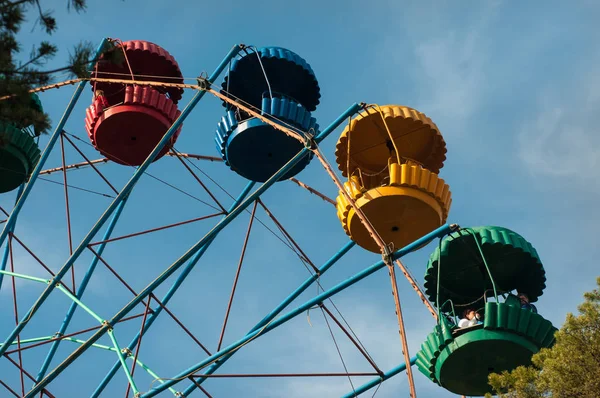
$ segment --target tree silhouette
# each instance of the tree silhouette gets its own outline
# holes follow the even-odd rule
[[[500,398],[543,398],[547,397],[560,398],[572,397],[585,398],[597,398],[600,394],[600,277],[597,281],[598,288],[584,295],[585,301],[578,307],[579,315],[568,314],[565,323],[556,334],[556,344],[551,348],[542,350],[533,356],[532,361],[533,365],[528,367],[519,367],[511,372],[504,372],[500,374],[491,374],[489,378],[490,384]]]
[[[39,0],[0,0],[0,98],[11,97],[0,101],[0,121],[12,124],[20,128],[30,127],[34,135],[39,135],[47,132],[50,127],[50,118],[36,103],[29,91],[34,88],[46,85],[52,82],[58,73],[66,73],[71,77],[88,77],[88,68],[94,60],[95,48],[90,42],[83,42],[76,45],[70,54],[68,64],[60,68],[49,70],[43,70],[44,64],[58,53],[58,47],[48,41],[42,41],[32,49],[28,57],[23,61],[17,61],[17,56],[21,55],[22,48],[17,37],[23,24],[26,20],[26,16],[34,15],[36,19],[34,27],[39,27],[49,36],[57,30],[58,24],[51,11],[43,8]],[[86,0],[67,0],[67,8],[80,13],[86,11]],[[109,51],[113,45],[107,45],[103,51]]]

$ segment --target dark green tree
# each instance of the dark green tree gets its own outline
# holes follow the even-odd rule
[[[11,99],[0,99],[0,123],[4,122],[13,124],[20,128],[31,126],[34,134],[38,135],[47,132],[50,127],[50,118],[46,113],[40,112],[33,102],[29,90],[51,83],[58,73],[66,72],[72,77],[87,77],[89,67],[95,52],[94,46],[87,42],[80,43],[71,51],[68,64],[60,68],[49,70],[43,68],[47,61],[56,55],[58,51],[58,47],[48,41],[42,41],[30,51],[29,56],[23,56],[18,37],[23,24],[32,15],[35,19],[35,27],[42,29],[49,36],[58,29],[58,24],[51,11],[43,8],[40,0],[0,0],[0,98],[9,96]],[[86,11],[86,0],[67,0],[67,7],[79,13]]]
[[[526,367],[520,367],[511,372],[489,375],[490,384],[500,398],[595,398],[600,397],[600,278],[597,279],[598,288],[584,294],[585,300],[578,308],[579,315],[568,314],[565,323],[556,334],[556,343],[552,348],[543,349],[532,357],[532,366]]]

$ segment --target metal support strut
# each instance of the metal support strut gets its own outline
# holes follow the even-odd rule
[[[395,310],[398,322],[400,339],[402,344],[402,352],[406,363],[410,363],[410,359],[406,334],[397,286],[394,264],[394,261],[391,250],[386,245],[383,260],[387,266],[391,284],[395,305]],[[409,365],[406,369],[409,385],[411,398],[416,398],[416,392],[414,384],[414,380],[411,367]]]
[[[164,145],[168,142],[179,127],[206,92],[198,91],[189,103],[145,160],[137,169],[131,178],[77,247],[49,284],[12,332],[0,348],[1,356],[25,327],[28,321],[39,309],[43,303],[73,265],[75,261],[82,253],[96,234],[119,205],[129,194]],[[51,148],[56,141],[86,82],[81,82],[74,96],[42,156],[42,158],[36,167],[29,183],[14,209],[0,236],[0,245],[6,237],[8,229],[13,222],[15,215],[22,206],[27,195],[31,190],[33,182],[41,170],[44,162],[49,155]],[[234,46],[209,79],[215,80],[233,57],[240,51],[239,46]],[[50,381],[48,376],[35,386],[26,396],[34,397],[45,384],[44,380]],[[98,50],[97,57],[107,40],[104,40]],[[107,332],[107,327],[102,327],[103,333]],[[58,366],[59,372],[64,363]]]
[[[222,349],[192,367],[191,367],[165,382],[162,386],[156,387],[144,394],[142,394],[142,398],[149,398],[155,396],[169,386],[178,382],[182,376],[191,375],[202,369],[207,368],[206,374],[210,374],[216,370],[226,360],[244,345],[256,338],[267,333],[311,308],[336,294],[357,283],[368,276],[386,266],[383,260],[374,264],[308,301],[300,306],[277,319],[267,317],[262,321],[249,333],[241,339]],[[395,260],[415,250],[432,239],[439,238],[453,231],[452,226],[444,225],[403,248],[393,253],[391,257]],[[190,385],[184,392],[187,397],[195,387],[195,385]],[[197,384],[200,384],[208,378],[201,377],[197,380]]]

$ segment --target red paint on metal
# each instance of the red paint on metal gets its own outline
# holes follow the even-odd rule
[[[136,348],[131,369],[131,377],[133,378],[136,367],[137,361],[139,355],[139,351],[141,346],[141,341],[143,336],[144,328],[148,314],[150,309],[151,299],[149,299],[147,303],[144,311],[144,315],[142,321]],[[126,398],[128,398],[131,387],[131,383],[127,383],[127,387],[125,395]]]
[[[20,367],[18,363],[6,353],[4,355],[5,359],[6,358],[14,365],[19,369],[32,381],[36,383],[37,383],[36,379],[29,373],[24,369]],[[46,389],[42,389],[42,393],[46,395],[50,398],[57,398],[52,394]]]
[[[346,329],[342,324],[327,307],[323,304],[321,304],[321,307],[329,316],[344,333],[350,340],[371,365],[375,370],[379,376],[383,376],[383,371],[378,367],[370,356],[356,340]]]
[[[221,347],[227,324],[238,281],[246,250],[256,212],[258,201],[255,201],[251,214],[250,219],[245,237],[243,244],[241,253],[232,288],[221,332],[218,343],[217,351],[221,350]]]
[[[163,48],[151,42],[138,40],[123,42],[121,46],[113,51],[124,51],[127,59],[120,64],[108,61],[103,55],[95,66],[94,78],[118,78],[123,79],[132,78],[127,62],[131,65],[135,80],[148,81],[158,81],[183,84],[184,80],[178,64],[173,56]],[[122,92],[123,86],[120,84],[97,82],[94,90],[102,90],[110,103],[115,104],[121,102],[123,96]],[[162,90],[168,94],[176,104],[182,97],[183,88],[166,87]]]
[[[25,395],[24,372],[22,356],[20,349],[21,347],[20,334],[17,334],[17,348],[19,349],[18,356],[20,375],[21,388],[23,397]],[[13,276],[11,276],[12,283],[13,303],[14,310],[15,324],[17,327],[19,324],[19,318],[17,300],[16,278]],[[14,265],[13,253],[12,240],[12,235],[9,231],[8,239],[8,243],[10,262],[10,271],[14,273],[15,272]]]
[[[119,164],[136,166],[142,164],[159,142],[180,113],[175,103],[157,90],[146,86],[127,86],[123,103],[104,110],[92,105],[86,110],[86,128],[92,144],[106,157]],[[176,141],[181,130],[181,126],[174,134],[168,144],[163,147],[155,159],[155,161],[165,155]]]
[[[263,207],[263,209],[266,213],[272,220],[277,226],[280,230],[294,246],[298,251],[300,255],[305,261],[313,270],[317,274],[321,273],[319,270],[300,247],[283,226],[271,212],[262,201],[261,199],[257,199],[258,203]]]
[[[50,339],[43,341],[31,344],[17,349],[6,351],[5,355],[27,350],[37,347],[52,343],[57,340],[61,340],[78,335],[82,334],[99,329],[103,326],[101,325],[97,326],[60,336],[54,337]],[[121,323],[141,317],[145,314],[141,313],[140,314],[134,315],[123,319],[116,323]]]
[[[170,228],[179,226],[211,218],[218,216],[224,213],[217,213],[192,219],[164,226],[146,230],[139,232],[117,237],[95,242],[89,244],[88,246],[92,247],[102,243],[107,243],[116,241],[141,235],[163,230]]]
[[[0,379],[0,384],[1,384],[10,392],[16,397],[19,398],[20,396],[11,388],[6,383],[1,380]]]

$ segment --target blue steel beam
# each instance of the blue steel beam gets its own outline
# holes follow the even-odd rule
[[[315,274],[310,277],[298,288],[290,295],[275,309],[252,329],[251,332],[261,327],[272,319],[284,309],[288,305],[318,279],[318,275]],[[319,269],[319,275],[322,275],[355,245],[356,242],[350,241]],[[90,398],[97,398],[107,384],[117,371],[119,367],[119,363],[117,361],[109,373],[109,377],[104,379],[101,384]],[[133,340],[129,348],[132,351],[140,334],[139,333]],[[193,266],[192,261],[185,267],[188,269]],[[219,364],[223,364],[227,357],[220,361]],[[202,250],[196,255],[200,258]],[[184,396],[187,396],[186,392],[184,392]],[[204,246],[207,247],[210,243]],[[238,202],[242,200],[239,198]]]
[[[193,268],[209,247],[213,240],[211,240],[204,245],[188,263],[161,301],[165,307],[184,281]],[[137,333],[128,346],[129,350],[133,351],[138,343],[140,337],[144,335],[154,322],[157,317],[163,310],[163,306],[159,305],[155,308],[153,313],[149,315],[145,323],[142,331]],[[120,367],[120,362],[117,360],[113,366],[90,397],[95,398],[99,396]],[[229,209],[228,212],[234,209],[248,194],[254,185],[254,182],[249,182],[245,188]]]
[[[214,239],[215,236],[250,205],[255,200],[286,173],[306,156],[312,150],[306,146],[245,200],[218,223],[199,241],[169,267],[117,313],[112,319],[94,333],[88,340],[72,353],[31,390],[26,396],[26,398],[34,397],[41,389],[51,381],[101,337],[115,324],[124,317],[140,302],[156,288],[172,275],[181,265],[187,261],[210,240]],[[320,142],[325,138],[349,117],[364,107],[358,104],[353,104],[329,126],[314,138],[314,142]]]
[[[56,128],[50,138],[48,143],[32,173],[26,186],[22,194],[15,205],[0,235],[0,247],[3,244],[9,232],[14,225],[18,215],[34,185],[36,180],[59,137],[86,84],[88,81],[81,81],[78,85],[67,107]],[[101,54],[108,40],[105,37],[101,42],[96,51],[94,58],[95,61]]]
[[[356,397],[361,394],[378,385],[384,381],[406,370],[406,364],[404,363],[384,373],[382,377],[375,378],[356,389],[352,392],[345,395],[341,398],[351,398]],[[410,359],[410,365],[412,366],[417,362],[417,357],[415,356]]]
[[[0,348],[0,356],[2,356],[7,349],[26,325],[28,320],[33,316],[74,263],[117,207],[121,201],[125,199],[130,193],[138,181],[162,148],[167,143],[189,114],[206,93],[206,91],[198,91],[143,163],[138,167],[128,182],[84,238],[42,293],[38,299],[25,315]],[[228,64],[231,59],[240,51],[241,46],[234,46],[230,51],[225,58],[209,78],[210,83],[214,81]]]
[[[292,293],[284,300],[272,311],[253,327],[246,335],[250,334],[263,327],[270,322],[294,300],[316,281],[321,276],[326,272],[357,243],[353,241],[349,241],[332,257],[321,267],[319,269],[319,273],[312,275],[308,278]],[[233,352],[228,354],[210,367],[205,374],[211,375],[230,358],[236,352]],[[183,396],[188,396],[198,386],[193,383],[183,392]]]
[[[382,268],[386,267],[386,262],[383,260],[380,261],[317,296],[272,322],[253,332],[206,358],[202,361],[175,376],[170,378],[162,385],[154,388],[147,392],[142,394],[140,398],[150,398],[158,394],[177,383],[188,376],[214,363],[226,355],[240,348],[252,340],[265,334],[306,311],[316,305],[320,304],[325,300],[353,285]],[[455,229],[454,226],[444,225],[392,254],[392,259],[395,260],[419,248],[433,239],[441,237],[450,233]],[[200,384],[207,378],[200,378],[196,381]]]
[[[7,241],[3,254],[0,266],[0,270],[3,271],[6,269],[7,262],[9,257],[10,247]],[[15,201],[15,205],[17,203],[23,192],[25,184],[21,184],[17,193]],[[15,224],[13,223],[9,228],[7,234],[14,232]],[[1,291],[4,273],[0,273],[0,291]],[[16,214],[15,217],[16,220]]]
[[[81,282],[78,287],[76,294],[77,299],[81,299],[97,265],[99,260],[99,256],[101,256],[107,244],[105,241],[109,239],[128,199],[124,199],[117,208],[106,230],[102,239],[103,242],[98,249],[98,256],[94,256]],[[61,341],[61,338],[53,342],[39,372],[36,377],[36,381],[42,380],[56,352]],[[78,306],[74,301],[69,308],[57,334],[60,335],[64,335]]]

